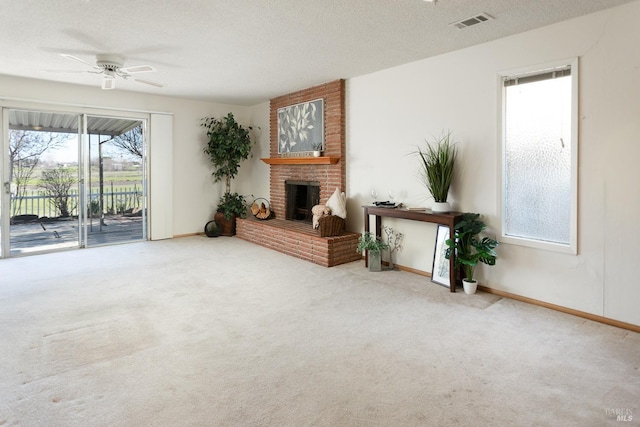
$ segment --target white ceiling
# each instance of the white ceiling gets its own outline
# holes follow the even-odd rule
[[[253,105],[287,93],[341,78],[354,77],[444,53],[630,2],[636,0],[439,0],[434,4],[419,0],[77,0],[0,0],[2,19],[0,26],[0,74],[12,75],[100,87],[101,77],[95,74],[53,72],[48,70],[85,70],[90,68],[58,54],[71,54],[93,64],[97,53],[116,53],[126,58],[124,66],[148,64],[156,68],[157,72],[137,75],[141,78],[163,82],[167,86],[158,88],[128,80],[117,80],[117,89],[243,105]],[[484,12],[497,19],[461,30],[448,24]]]

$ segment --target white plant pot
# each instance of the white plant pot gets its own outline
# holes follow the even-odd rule
[[[321,151],[313,151],[313,156],[316,157],[320,157],[321,155]]]
[[[464,292],[467,294],[475,294],[477,289],[478,282],[476,281],[470,282],[465,279],[462,280]]]
[[[447,202],[435,202],[432,207],[432,212],[444,213],[449,212],[451,211],[451,207],[449,203]]]

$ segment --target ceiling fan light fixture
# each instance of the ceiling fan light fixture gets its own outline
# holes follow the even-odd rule
[[[116,78],[105,75],[103,78],[102,83],[102,89],[105,90],[110,90],[115,89],[115,79]]]

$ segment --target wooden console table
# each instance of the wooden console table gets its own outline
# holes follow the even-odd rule
[[[362,206],[364,211],[364,216],[365,232],[370,232],[370,215],[375,215],[375,237],[381,237],[382,228],[381,217],[390,217],[431,223],[444,225],[449,227],[450,233],[453,237],[455,225],[462,219],[462,213],[458,212],[440,213],[435,213],[424,211],[409,210],[400,208],[393,208],[373,206]],[[450,285],[450,292],[455,292],[456,283],[455,270],[455,254],[452,254],[449,261]],[[368,252],[365,250],[365,266],[368,266]]]

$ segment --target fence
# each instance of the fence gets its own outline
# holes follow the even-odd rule
[[[53,218],[58,217],[60,213],[53,202],[56,196],[44,194],[42,191],[28,191],[19,196],[14,194],[11,195],[11,210],[13,216],[24,215],[35,215],[40,218],[45,217]],[[128,210],[142,206],[142,191],[138,190],[137,186],[115,190],[111,189],[103,193],[103,206],[102,213],[108,214],[111,213],[123,214]],[[100,194],[92,192],[89,195],[87,211],[92,217],[100,214]],[[68,204],[71,215],[77,215],[78,211],[78,194],[75,190],[68,194],[69,202]]]

